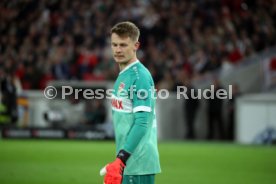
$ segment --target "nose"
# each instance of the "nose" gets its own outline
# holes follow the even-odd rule
[[[121,47],[116,47],[115,49],[115,53],[121,53],[122,51]]]

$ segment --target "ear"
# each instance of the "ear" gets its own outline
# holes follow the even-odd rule
[[[136,51],[138,50],[140,46],[140,42],[137,41],[134,45],[135,49],[133,50]]]

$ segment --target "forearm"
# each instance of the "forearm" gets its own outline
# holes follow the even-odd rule
[[[126,151],[131,154],[134,152],[139,143],[146,133],[147,131],[148,125],[148,121],[149,113],[147,112],[136,112],[134,116],[134,123],[132,128],[131,128],[125,144],[123,148]]]

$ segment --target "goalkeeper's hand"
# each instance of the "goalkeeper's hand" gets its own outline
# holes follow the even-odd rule
[[[116,160],[114,162],[110,163],[107,165],[102,169],[101,168],[100,174],[103,175],[105,174],[104,180],[104,184],[121,184],[122,182],[123,175],[124,169],[126,165],[126,162],[128,158],[130,155],[129,153],[123,150],[121,150],[117,156]]]
[[[121,159],[117,158],[116,159],[114,162],[110,163],[106,166],[106,174],[104,178],[104,184],[121,184],[122,180],[123,173],[125,166]]]

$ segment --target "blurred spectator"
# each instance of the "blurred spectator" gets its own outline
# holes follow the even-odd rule
[[[5,113],[9,118],[9,122],[11,125],[15,125],[15,122],[16,124],[18,118],[17,99],[17,88],[18,82],[15,76],[16,75],[13,75],[11,71],[4,71],[0,78],[1,100],[1,103],[6,111],[6,113]]]
[[[5,105],[0,101],[0,124],[0,128],[3,127],[7,126],[9,124],[10,120],[10,118],[8,114],[7,113],[7,109]],[[0,95],[0,99],[1,101],[1,93]]]
[[[213,99],[209,99],[207,100],[208,106],[207,110],[208,122],[207,120],[208,124],[207,130],[208,129],[207,135],[207,139],[213,139],[217,138],[217,134],[219,139],[223,140],[225,138],[225,134],[223,118],[222,114],[223,106],[223,99],[221,99],[216,96],[216,92],[220,89],[224,89],[223,88],[220,83],[220,82],[216,77],[213,81],[212,85],[214,85],[214,97]]]
[[[192,139],[196,138],[195,129],[195,120],[197,112],[199,105],[199,100],[200,99],[194,98],[198,96],[197,91],[191,83],[190,79],[188,78],[187,77],[184,81],[184,85],[187,89],[187,95],[188,99],[185,99],[184,108],[185,114],[186,128],[186,134],[185,138],[188,139]]]
[[[235,107],[236,99],[241,95],[238,84],[233,84],[232,87],[232,99],[229,99],[227,106],[227,111],[228,121],[229,119],[228,125],[226,130],[227,130],[228,139],[230,140],[234,140],[235,138]]]

